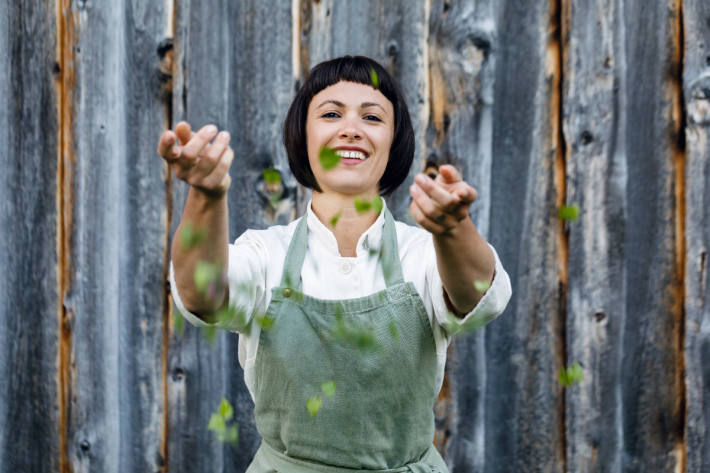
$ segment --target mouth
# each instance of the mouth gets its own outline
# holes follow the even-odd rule
[[[352,150],[341,150],[339,149],[334,152],[343,159],[346,160],[358,160],[363,161],[367,159],[368,155],[364,152]]]

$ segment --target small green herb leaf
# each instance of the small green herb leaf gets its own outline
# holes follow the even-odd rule
[[[198,261],[195,268],[194,275],[194,282],[197,289],[201,292],[206,293],[210,285],[210,284],[215,282],[219,275],[219,266],[205,261]]]
[[[335,168],[339,163],[341,158],[333,148],[323,147],[320,151],[319,156],[321,164],[324,170],[329,170]]]
[[[322,392],[327,396],[330,397],[334,395],[336,390],[336,383],[333,381],[329,381],[322,383],[321,388]]]
[[[277,184],[281,183],[281,176],[278,170],[271,168],[267,168],[262,171],[262,173],[264,180],[267,184]]]
[[[578,383],[582,381],[584,375],[581,367],[577,361],[566,369],[563,366],[560,370],[558,378],[559,381],[563,386],[568,387],[574,384]]]
[[[564,204],[560,209],[558,214],[559,218],[565,221],[576,220],[579,214],[579,208],[576,203],[570,206]]]
[[[374,68],[370,68],[370,74],[372,86],[376,89],[380,88],[379,87],[379,78],[377,73]]]
[[[339,211],[336,215],[331,218],[330,223],[334,229],[341,215],[342,211]]]
[[[322,400],[320,396],[311,397],[307,400],[307,404],[306,406],[312,417],[316,416],[322,405]]]
[[[233,416],[233,409],[230,403],[223,397],[222,397],[219,408],[219,414],[226,420],[230,420]]]
[[[475,280],[474,283],[474,288],[479,292],[483,293],[487,291],[490,287],[490,283],[486,281],[480,280]]]
[[[188,250],[200,245],[207,239],[207,230],[203,227],[195,230],[190,222],[185,222],[182,227],[180,233],[180,243],[183,250]]]
[[[212,413],[208,425],[207,429],[217,432],[223,431],[226,427],[225,419],[218,413]]]

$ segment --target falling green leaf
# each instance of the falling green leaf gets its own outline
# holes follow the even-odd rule
[[[196,287],[200,292],[204,293],[208,290],[210,283],[214,283],[217,279],[219,277],[220,271],[219,265],[209,263],[205,261],[198,261],[195,268],[194,275],[194,282]]]
[[[207,429],[217,432],[224,431],[226,425],[224,417],[218,413],[213,413],[210,418]]]
[[[376,89],[380,88],[379,87],[379,78],[377,73],[374,68],[370,68],[371,85]]]
[[[570,206],[564,204],[560,209],[558,214],[559,218],[565,221],[576,220],[579,214],[579,208],[577,204],[574,204]]]
[[[563,366],[560,370],[558,378],[559,381],[563,386],[568,387],[574,384],[578,383],[582,381],[584,375],[581,367],[578,362],[575,362],[566,369]]]
[[[208,341],[211,347],[215,347],[216,337],[216,328],[214,325],[210,325],[202,328],[202,331],[203,335]]]
[[[182,338],[184,330],[184,321],[182,315],[176,312],[173,313],[174,328],[179,337]]]
[[[319,156],[321,164],[324,170],[329,170],[335,168],[338,164],[340,162],[341,158],[333,148],[323,147],[320,151]]]
[[[341,215],[342,211],[339,211],[336,215],[332,217],[330,221],[330,224],[334,229]]]
[[[379,215],[379,214],[382,210],[383,206],[383,201],[381,197],[377,196],[372,202],[372,207],[375,213]]]
[[[226,420],[230,420],[233,416],[233,409],[230,403],[223,397],[222,397],[219,408],[219,414]]]
[[[490,287],[490,283],[486,281],[480,280],[475,280],[474,283],[474,287],[478,292],[483,293],[487,291]]]
[[[233,445],[237,445],[238,443],[238,426],[236,425],[231,425],[226,431],[222,441],[227,442]]]
[[[182,250],[188,250],[200,245],[207,239],[207,230],[203,226],[196,230],[195,230],[190,222],[185,222],[182,227],[180,233],[180,242]]]
[[[281,176],[278,170],[271,168],[267,168],[262,171],[263,178],[266,184],[277,184],[281,183]]]
[[[368,211],[371,209],[372,205],[370,201],[364,200],[359,198],[355,198],[354,201],[355,210],[359,213],[363,213]]]
[[[390,321],[390,324],[389,322],[388,326],[390,333],[395,340],[398,340],[398,330],[397,326],[394,321]]]
[[[327,396],[330,397],[334,395],[336,390],[336,383],[333,381],[329,381],[322,383],[321,388],[322,392]]]
[[[381,348],[377,340],[374,328],[364,323],[357,323],[353,321],[346,322],[342,316],[342,312],[336,310],[335,319],[335,327],[333,334],[335,339],[342,341],[362,350],[371,350]]]
[[[306,406],[312,417],[316,416],[322,405],[322,400],[320,396],[316,396],[308,398]]]
[[[267,331],[273,328],[274,322],[274,317],[267,313],[254,316],[254,319],[261,329]],[[295,291],[291,292],[295,294]]]

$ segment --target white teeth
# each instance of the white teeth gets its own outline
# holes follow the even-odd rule
[[[358,151],[346,150],[336,150],[336,154],[341,157],[344,158],[356,158],[361,160],[365,160],[367,156],[363,153]]]

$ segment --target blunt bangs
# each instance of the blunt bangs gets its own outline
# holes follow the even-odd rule
[[[283,141],[287,154],[290,168],[299,183],[316,191],[321,192],[312,171],[307,154],[306,139],[306,119],[309,105],[313,97],[322,90],[341,81],[353,82],[373,86],[373,70],[376,75],[377,89],[392,103],[394,112],[394,133],[387,166],[379,184],[379,195],[390,195],[407,177],[414,157],[414,135],[408,110],[404,97],[397,83],[381,65],[373,59],[363,56],[344,56],[320,63],[313,68],[291,103],[283,125]]]

